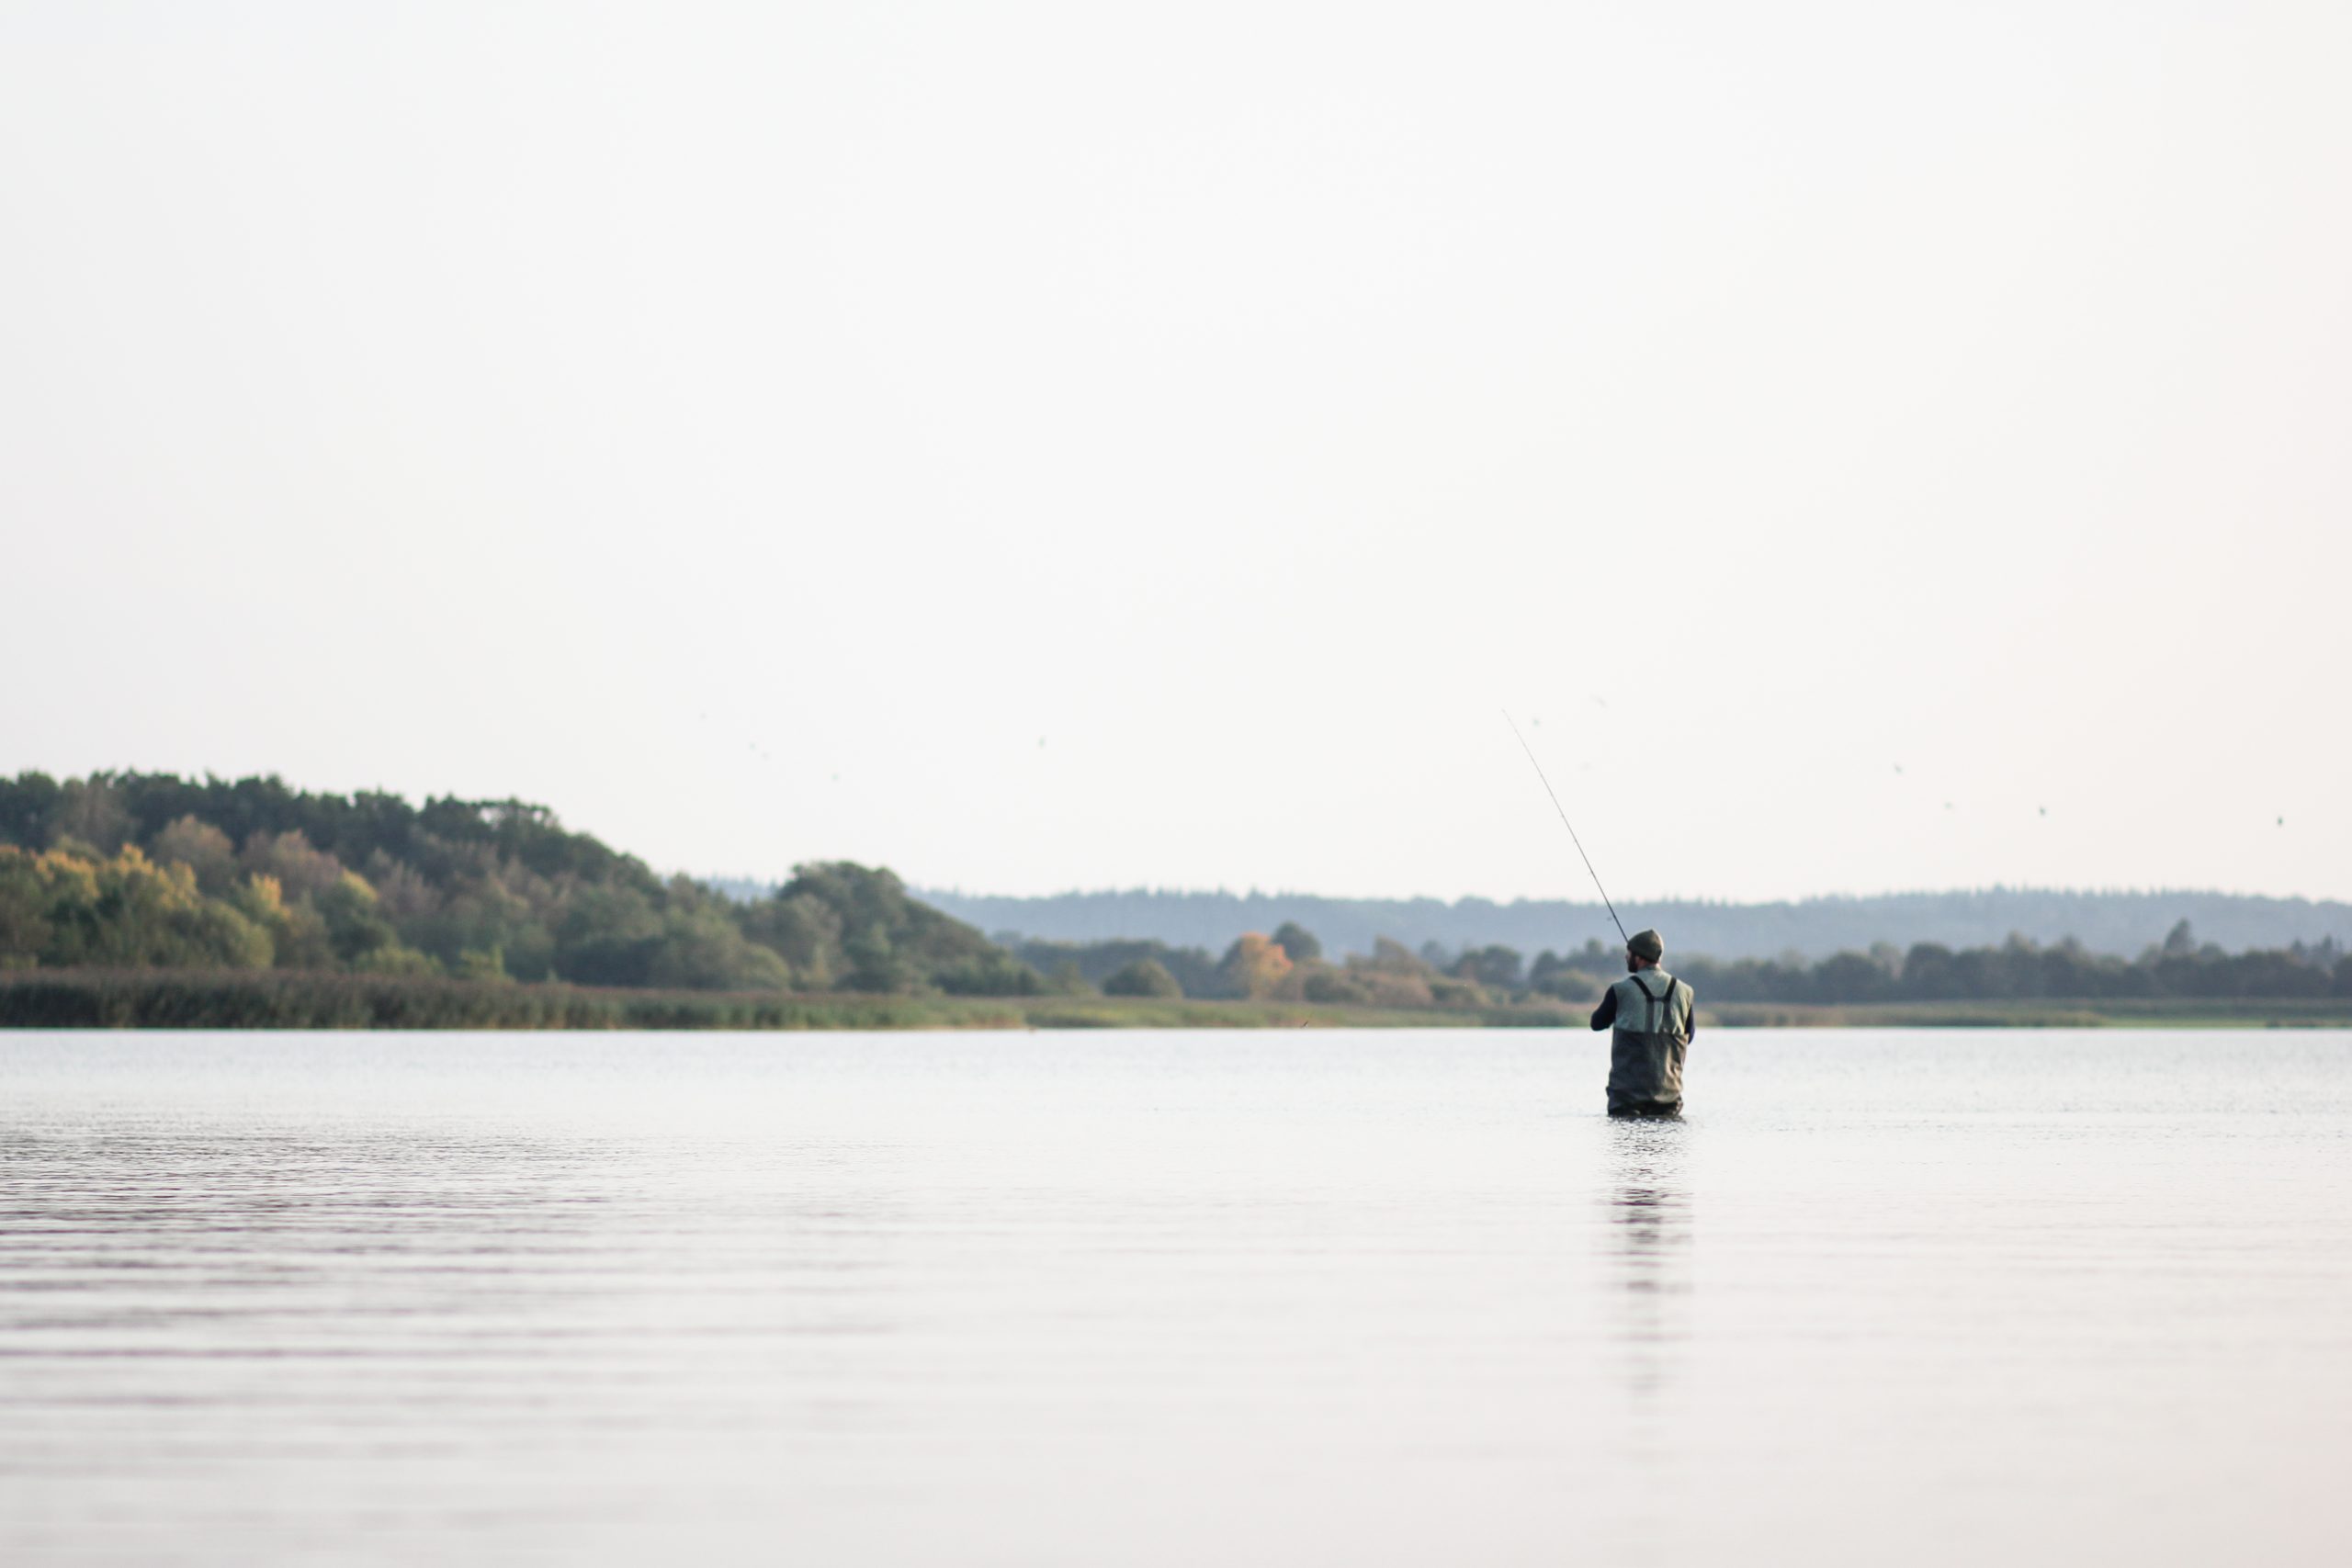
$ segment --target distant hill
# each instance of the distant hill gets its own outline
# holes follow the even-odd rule
[[[1982,890],[1828,897],[1757,904],[1679,901],[1620,906],[1628,929],[1655,925],[1676,953],[1730,961],[1796,954],[1813,960],[1884,942],[1903,947],[1924,941],[1958,948],[1999,944],[2015,931],[2046,943],[2072,937],[2092,952],[2133,957],[2162,940],[2179,919],[2189,919],[2198,939],[2233,951],[2352,940],[2352,904],[2202,892],[2085,892],[1996,888]],[[919,889],[923,901],[992,935],[1083,942],[1129,937],[1221,952],[1243,931],[1269,931],[1290,920],[1314,933],[1330,953],[1368,953],[1382,937],[1417,950],[1430,942],[1452,952],[1499,943],[1527,953],[1582,947],[1589,938],[1615,942],[1608,915],[1598,902],[1337,898],[1304,895],[1124,891],[1018,897]]]

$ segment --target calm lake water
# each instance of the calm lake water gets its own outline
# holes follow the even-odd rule
[[[2346,1562],[2352,1546],[2352,1035],[2317,1032],[1710,1032],[1693,1051],[1686,1122],[1623,1124],[1599,1115],[1605,1050],[1592,1035],[1523,1032],[673,1036],[0,1034],[0,1559],[9,1562],[1251,1564]]]

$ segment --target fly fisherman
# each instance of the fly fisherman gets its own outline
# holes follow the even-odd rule
[[[1628,939],[1627,977],[1611,986],[1591,1015],[1590,1025],[1595,1032],[1612,1028],[1611,1066],[1607,1086],[1608,1113],[1612,1116],[1672,1116],[1681,1110],[1683,1070],[1687,1050],[1695,1032],[1695,995],[1691,987],[1658,966],[1664,952],[1662,938],[1655,930],[1644,930]]]

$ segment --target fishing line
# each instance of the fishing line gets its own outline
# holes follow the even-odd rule
[[[1505,708],[1502,713],[1507,724],[1529,758],[1579,853],[1621,936],[1630,943],[1622,922],[1566,812],[1534,753]]]

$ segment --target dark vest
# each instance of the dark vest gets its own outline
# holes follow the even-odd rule
[[[1611,1038],[1611,1066],[1606,1092],[1611,1111],[1669,1110],[1679,1106],[1682,1097],[1682,1078],[1695,996],[1690,987],[1658,967],[1631,974],[1612,986],[1617,1003]]]

